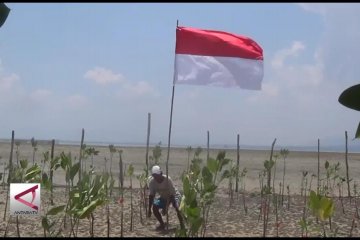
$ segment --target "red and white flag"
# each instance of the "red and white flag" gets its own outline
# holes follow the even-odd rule
[[[248,37],[220,31],[198,29],[187,27],[177,27],[176,33],[175,68],[175,73],[174,84],[206,85],[224,87],[239,87],[243,89],[256,90],[261,90],[261,86],[263,77],[263,50],[256,42]]]

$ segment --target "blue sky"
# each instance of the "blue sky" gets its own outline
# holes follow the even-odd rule
[[[251,37],[260,44],[264,52],[264,77],[261,91],[185,85],[176,85],[171,143],[185,145],[206,144],[206,134],[209,129],[211,144],[236,144],[236,135],[240,134],[241,144],[270,146],[275,137],[279,146],[298,145],[316,145],[318,137],[323,145],[344,144],[344,132],[348,131],[349,139],[354,136],[360,117],[359,113],[338,104],[338,98],[342,91],[351,86],[359,83],[360,41],[360,5],[356,3],[339,4],[249,3],[40,3],[6,3],[11,10],[6,22],[0,29],[0,138],[9,138],[13,129],[16,138],[55,139],[76,141],[81,139],[81,129],[85,128],[85,141],[124,142],[146,143],[147,113],[152,113],[152,120],[150,141],[155,143],[160,141],[167,146],[174,59],[176,19],[183,26],[226,31]],[[355,140],[351,144],[360,144]]]

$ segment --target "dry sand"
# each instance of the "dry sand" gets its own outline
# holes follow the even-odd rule
[[[210,211],[209,224],[206,236],[216,236],[243,237],[248,236],[261,237],[263,233],[263,220],[259,213],[261,204],[260,193],[259,173],[264,169],[263,162],[270,158],[270,150],[240,150],[240,169],[246,168],[248,171],[245,178],[245,192],[235,194],[231,208],[227,188],[228,183],[226,179],[218,190],[216,201]],[[266,236],[286,236],[301,237],[301,229],[299,222],[303,213],[304,197],[300,196],[301,181],[303,172],[307,170],[309,183],[312,174],[317,175],[317,152],[290,152],[286,160],[286,170],[285,181],[290,190],[290,201],[286,195],[283,205],[278,208],[278,224],[275,220],[274,208],[271,208]],[[135,202],[134,217],[134,229],[130,232],[130,203],[129,190],[127,190],[124,205],[125,217],[124,236],[174,236],[174,231],[159,233],[154,230],[157,223],[155,218],[141,220],[139,209],[139,189],[133,189]],[[358,220],[355,216],[355,200],[343,199],[344,211],[339,197],[334,197],[336,208],[335,214],[331,220],[331,226],[333,230],[338,229],[337,236],[348,236],[353,223],[352,236],[359,237]],[[169,167],[169,175],[175,182],[178,188],[182,190],[180,175],[187,167],[188,157],[186,149],[178,148],[172,148],[170,152]],[[133,164],[135,171],[135,175],[141,174],[145,165],[146,148],[138,147],[115,147],[123,150],[122,156],[125,165]],[[20,236],[40,237],[44,236],[41,224],[41,216],[20,216],[19,220],[20,224]],[[340,163],[340,175],[345,177],[345,153],[320,153],[320,174],[325,177],[325,160],[331,164]],[[111,237],[120,237],[120,206],[117,202],[118,196],[116,189],[110,207]],[[109,169],[110,161],[110,154],[108,146],[94,146],[100,153],[93,158],[96,171],[102,172],[105,168]],[[107,231],[105,206],[95,211],[95,236],[106,237]],[[359,183],[360,177],[359,170],[360,154],[350,153],[348,155],[351,184]],[[0,236],[4,236],[9,214],[3,219],[7,189],[0,188]],[[79,146],[61,145],[55,145],[55,157],[62,152],[71,153],[76,162],[79,155]],[[0,172],[3,172],[4,163],[9,161],[10,143],[0,143]],[[30,144],[20,143],[18,159],[27,159],[32,163],[33,150]],[[35,160],[40,166],[43,158],[43,152],[50,151],[51,145],[42,143],[37,146]],[[279,183],[283,176],[283,160],[280,156],[277,161],[277,171],[275,181],[275,188],[278,193]],[[78,236],[89,236],[89,221],[85,219],[80,221],[78,232]],[[65,182],[65,176],[63,170],[59,169],[55,173],[54,180],[55,186],[63,186]],[[63,187],[55,187],[56,204],[63,204],[65,200],[65,191]],[[113,157],[111,169],[114,175],[119,173],[119,154],[115,153]],[[7,236],[17,236],[15,218],[11,218],[8,229]],[[49,196],[45,190],[41,192],[42,202],[42,212],[44,213],[48,207]],[[173,227],[179,226],[174,210],[170,207],[169,222]],[[167,148],[162,146],[161,165],[165,171]],[[237,155],[236,150],[226,150],[226,156],[236,162]],[[210,149],[210,157],[215,157],[220,149]],[[317,177],[312,177],[312,190],[316,189]],[[317,236],[320,232],[314,228],[308,236]],[[17,162],[16,146],[14,146],[13,163]],[[205,148],[199,156],[205,160],[207,154]],[[91,157],[85,160],[88,167],[91,163]],[[134,179],[134,188],[138,187],[138,181]],[[129,179],[125,179],[125,186],[129,186]],[[326,228],[329,232],[330,225],[327,221]],[[152,148],[150,148],[148,156],[152,156]],[[310,211],[308,213],[309,219],[312,219]],[[244,210],[244,198],[247,211]],[[342,194],[347,194],[345,187]],[[105,164],[105,158],[109,160]]]

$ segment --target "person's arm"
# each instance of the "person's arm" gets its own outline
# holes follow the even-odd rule
[[[169,181],[168,185],[169,189],[169,204],[170,206],[170,202],[177,211],[178,209],[178,207],[175,198],[176,191],[172,181],[169,177],[168,181]]]
[[[170,202],[177,211],[179,206],[178,207],[175,199],[175,196],[171,194],[169,198],[170,201],[169,202],[170,205]]]

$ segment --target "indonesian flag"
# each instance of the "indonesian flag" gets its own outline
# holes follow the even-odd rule
[[[261,90],[261,85],[263,77],[263,50],[256,42],[248,37],[220,31],[198,29],[187,27],[177,27],[176,33],[175,70],[174,84],[206,85],[224,87],[239,87],[243,89],[256,90]]]

